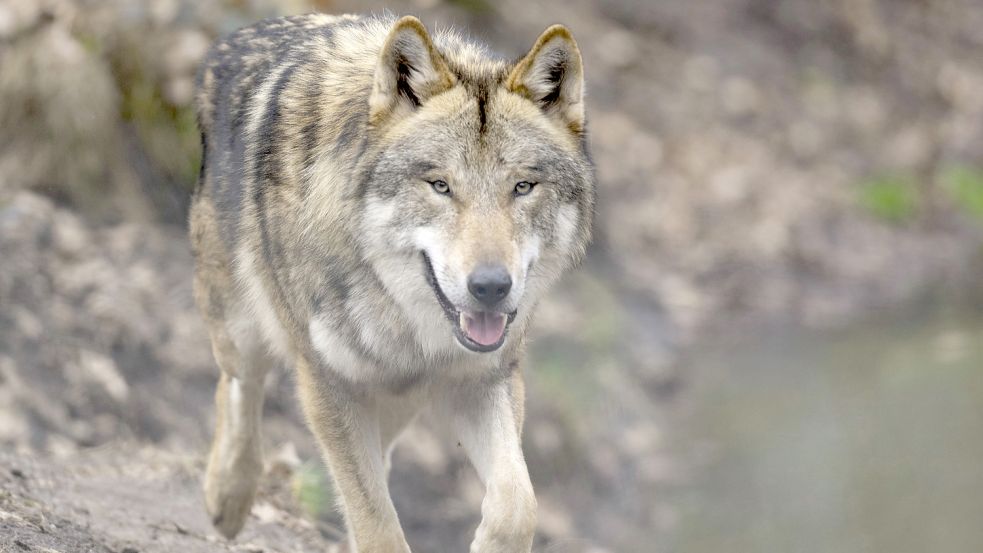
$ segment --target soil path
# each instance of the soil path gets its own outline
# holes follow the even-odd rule
[[[234,542],[227,542],[212,530],[202,502],[199,485],[200,463],[197,459],[151,449],[114,447],[87,452],[67,459],[29,457],[0,452],[0,552],[117,553],[205,553],[231,551],[274,553],[310,551],[338,551],[338,545],[324,538],[312,523],[278,506],[277,494],[261,496],[245,529]]]

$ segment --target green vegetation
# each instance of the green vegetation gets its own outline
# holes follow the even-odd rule
[[[881,175],[872,178],[861,184],[858,193],[858,203],[872,215],[887,222],[898,224],[910,221],[917,213],[919,205],[919,195],[915,181],[910,175]]]
[[[163,177],[172,183],[188,191],[194,187],[200,162],[200,138],[193,108],[189,105],[176,104],[165,97],[163,78],[151,71],[148,53],[141,51],[135,43],[126,53],[117,53],[110,60],[121,96],[120,114],[123,120],[131,125],[139,138],[143,148]]]
[[[294,475],[292,482],[292,490],[295,498],[307,515],[316,520],[323,515],[330,512],[333,507],[334,494],[331,480],[319,459],[313,459],[305,462],[300,466]]]
[[[983,168],[961,165],[944,168],[941,172],[939,179],[944,189],[949,195],[956,205],[983,223]]]
[[[915,218],[919,211],[922,201],[915,176],[903,173],[880,173],[860,183],[857,193],[858,204],[874,217],[890,223],[901,224],[908,222]],[[938,171],[935,181],[943,194],[953,205],[983,224],[983,167],[964,164],[943,165]]]
[[[176,183],[189,190],[193,187],[200,162],[200,141],[193,109],[186,106],[174,106],[162,98],[160,87],[146,81],[137,81],[123,91],[123,100],[122,113],[124,120],[133,123],[142,143],[153,160]]]
[[[585,311],[584,324],[575,330],[575,335],[554,335],[537,340],[530,352],[528,377],[536,389],[546,391],[549,395],[543,398],[572,428],[577,429],[585,423],[584,411],[597,403],[599,391],[597,375],[612,363],[612,354],[617,348],[624,326],[623,315],[618,299],[607,284],[583,272],[570,277],[568,284],[570,291],[580,299]]]

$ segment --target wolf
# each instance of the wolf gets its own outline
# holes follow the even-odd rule
[[[278,362],[294,367],[301,408],[332,475],[348,531],[350,550],[360,553],[409,552],[386,484],[393,443],[420,411],[427,408],[453,432],[486,488],[470,551],[477,553],[530,551],[536,524],[536,500],[520,446],[525,403],[522,365],[524,338],[536,303],[559,276],[582,260],[590,242],[595,200],[595,178],[585,130],[583,58],[568,28],[549,26],[524,57],[510,62],[449,30],[431,34],[416,17],[336,16],[313,14],[264,21],[220,39],[210,50],[198,75],[196,101],[204,156],[190,214],[190,237],[195,257],[194,290],[220,371],[216,394],[216,423],[204,481],[205,505],[217,529],[230,539],[240,531],[249,513],[263,466],[260,429],[265,373]]]

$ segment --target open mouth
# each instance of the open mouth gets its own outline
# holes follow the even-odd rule
[[[474,352],[490,352],[496,350],[504,343],[508,326],[516,316],[515,311],[508,313],[493,311],[480,311],[460,310],[446,297],[439,285],[431,261],[425,252],[421,252],[424,260],[426,280],[432,288],[439,303],[453,327],[455,336],[464,347]]]

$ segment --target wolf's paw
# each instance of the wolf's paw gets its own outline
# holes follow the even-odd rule
[[[225,473],[209,470],[206,476],[204,489],[206,508],[215,528],[227,539],[233,539],[243,527],[250,512],[253,502],[259,477],[259,471],[232,471],[235,473]]]
[[[206,486],[206,508],[214,526],[226,539],[233,539],[243,527],[250,512],[253,501],[254,491],[243,490],[239,493],[226,494],[220,493],[211,494]]]

